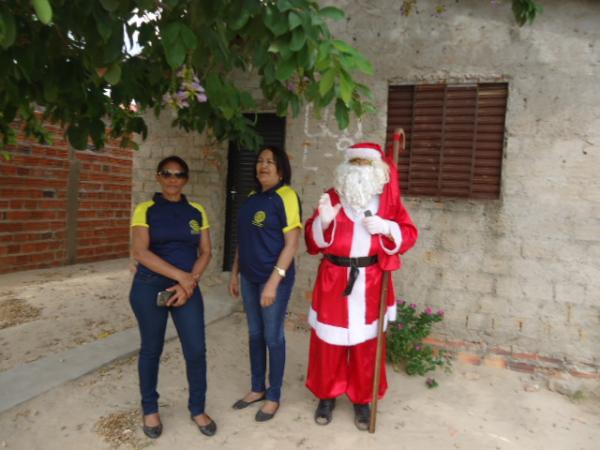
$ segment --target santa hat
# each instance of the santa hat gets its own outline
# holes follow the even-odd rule
[[[358,158],[370,160],[382,160],[384,155],[381,146],[375,143],[369,142],[364,142],[362,143],[358,143],[351,146],[346,149],[345,156],[347,160]]]

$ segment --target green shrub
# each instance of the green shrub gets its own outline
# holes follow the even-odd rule
[[[387,359],[392,365],[395,370],[399,371],[403,365],[407,375],[424,375],[440,367],[450,371],[451,362],[446,351],[436,349],[422,342],[430,334],[433,324],[443,321],[444,311],[440,309],[435,314],[430,307],[419,313],[416,304],[408,304],[403,300],[397,300],[397,320],[388,325],[387,336]],[[432,378],[428,378],[427,383],[428,387],[437,387],[437,382]]]

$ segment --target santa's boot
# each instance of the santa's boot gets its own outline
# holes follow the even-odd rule
[[[359,430],[364,431],[369,429],[370,421],[370,417],[371,413],[369,403],[365,404],[353,404],[355,413],[354,423]]]
[[[320,425],[326,425],[330,423],[332,419],[332,413],[335,408],[336,399],[334,398],[332,399],[320,399],[319,403],[316,409],[314,418],[316,423]]]

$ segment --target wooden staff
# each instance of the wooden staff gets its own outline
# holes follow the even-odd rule
[[[373,384],[370,422],[369,429],[369,433],[375,433],[376,427],[376,422],[378,398],[380,382],[383,347],[383,334],[384,318],[386,313],[387,307],[388,287],[390,275],[390,271],[384,271],[383,278],[383,286],[380,301],[377,341],[374,377]],[[402,150],[404,150],[405,136],[403,129],[397,128],[394,133],[393,138],[393,143],[392,152],[393,160],[397,163],[399,150],[402,142]]]

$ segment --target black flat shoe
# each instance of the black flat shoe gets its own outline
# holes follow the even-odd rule
[[[265,422],[270,420],[274,417],[277,412],[279,408],[279,405],[275,411],[275,412],[271,413],[267,413],[262,411],[262,409],[259,409],[255,416],[255,421],[260,422]]]
[[[321,399],[315,411],[314,419],[317,424],[322,425],[326,425],[330,423],[332,419],[332,413],[335,408],[336,400],[335,398],[333,399]]]
[[[194,420],[194,416],[190,416],[192,421],[196,424],[201,433],[209,437],[215,435],[217,430],[217,426],[213,419],[206,425],[200,425]]]
[[[149,426],[143,425],[143,431],[146,436],[152,439],[156,439],[161,436],[163,428],[162,423],[156,426]]]
[[[262,401],[266,399],[266,393],[259,398],[255,400],[248,402],[242,399],[236,401],[232,406],[233,409],[240,410],[246,408],[252,404],[258,402]]]
[[[354,404],[355,417],[354,420],[355,425],[359,430],[364,431],[368,430],[370,425],[370,419],[371,413],[369,404]]]

